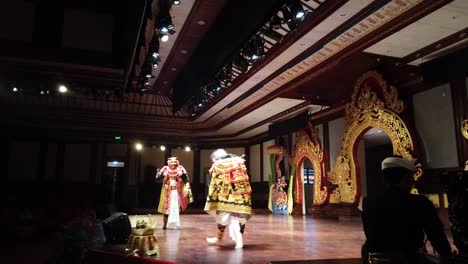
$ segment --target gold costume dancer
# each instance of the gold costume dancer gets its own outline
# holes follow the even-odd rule
[[[163,181],[158,208],[158,212],[163,213],[163,229],[180,229],[180,212],[186,209],[189,203],[193,202],[190,186],[186,170],[183,166],[179,164],[177,157],[170,157],[167,161],[167,165],[157,172],[156,179],[164,178]]]
[[[215,217],[218,227],[216,236],[207,238],[208,243],[213,244],[221,241],[226,226],[228,226],[231,239],[236,242],[235,248],[243,248],[243,235],[246,222],[252,216],[251,199],[251,188],[244,159],[235,155],[229,154],[224,149],[217,149],[211,156],[213,164],[209,171],[212,177],[209,187],[208,194],[204,210],[209,214]]]

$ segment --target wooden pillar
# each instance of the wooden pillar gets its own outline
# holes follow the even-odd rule
[[[459,168],[464,168],[464,164],[467,159],[468,161],[468,140],[464,138],[461,132],[461,125],[464,119],[468,119],[468,106],[466,81],[466,77],[462,74],[458,74],[457,76],[450,81],[451,92],[454,117],[455,129],[455,136],[456,140],[457,152],[459,163]]]
[[[45,173],[47,160],[48,146],[48,142],[46,141],[41,141],[40,144],[39,155],[38,159],[37,176],[37,181],[43,181],[45,177]]]
[[[260,182],[264,182],[264,164],[263,160],[264,162],[263,155],[264,157],[263,146],[263,142],[261,142],[260,145]]]
[[[96,182],[96,172],[98,156],[98,145],[97,143],[93,143],[91,144],[90,157],[90,165],[89,178],[88,180],[90,184],[95,184]]]
[[[329,145],[330,147],[329,136],[329,129],[328,122],[324,122],[323,124],[322,122],[323,130],[323,152],[326,153],[327,156],[324,161],[324,175],[327,176],[327,172],[331,171],[330,170],[330,152]]]
[[[59,142],[57,145],[56,164],[55,175],[57,183],[58,182],[63,182],[64,180],[64,163],[65,149],[65,145],[63,142]]]

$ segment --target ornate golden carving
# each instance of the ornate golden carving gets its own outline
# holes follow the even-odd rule
[[[461,131],[463,136],[467,139],[468,139],[468,119],[467,119],[462,122]]]
[[[291,163],[296,165],[300,169],[300,163],[305,157],[309,158],[313,165],[315,178],[314,191],[314,199],[313,201],[314,205],[323,204],[327,199],[328,194],[328,190],[326,186],[324,186],[322,168],[323,156],[323,152],[317,139],[317,136],[314,130],[312,125],[310,125],[312,131],[310,137],[309,136],[306,131],[302,130],[297,133],[296,140],[296,147],[295,151],[291,154]]]
[[[359,199],[360,188],[357,184],[356,162],[354,159],[354,146],[361,135],[367,130],[372,127],[378,128],[385,132],[391,139],[394,154],[400,155],[406,158],[413,159],[411,152],[413,149],[413,143],[409,132],[403,120],[397,115],[404,110],[404,103],[398,99],[397,91],[395,87],[388,87],[381,75],[374,71],[366,73],[359,78],[355,85],[352,100],[346,107],[346,116],[345,118],[347,126],[341,145],[341,149],[333,168],[328,176],[328,180],[333,183],[338,185],[340,198],[340,202],[349,203],[357,203]],[[419,173],[415,177],[417,178],[423,173]]]

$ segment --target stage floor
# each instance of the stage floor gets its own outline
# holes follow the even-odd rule
[[[348,219],[344,221],[340,221],[332,219],[319,219],[308,216],[296,216],[261,214],[254,214],[247,224],[245,229],[243,249],[234,249],[234,242],[229,239],[228,230],[225,231],[222,245],[208,245],[205,239],[208,236],[214,236],[216,231],[216,224],[213,218],[206,214],[181,214],[181,230],[162,230],[162,215],[131,215],[130,220],[133,227],[138,218],[145,217],[152,217],[157,225],[156,235],[158,239],[158,255],[152,258],[180,263],[224,263],[228,264],[247,263],[263,263],[288,261],[302,263],[316,263],[314,262],[302,262],[305,260],[342,259],[342,262],[329,262],[333,263],[359,263],[361,246],[365,239],[362,229],[362,225],[359,218]],[[125,245],[114,245],[110,250],[123,252]]]

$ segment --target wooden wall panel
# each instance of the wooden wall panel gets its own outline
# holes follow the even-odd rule
[[[261,181],[261,177],[260,175],[261,171],[260,166],[261,162],[260,161],[260,144],[257,144],[250,147],[250,155],[251,156],[247,157],[250,161],[249,175],[251,182],[259,182]]]
[[[458,167],[458,162],[455,133],[459,133],[455,129],[450,87],[447,83],[413,95],[413,104],[415,125],[422,145],[421,147],[424,165],[428,169]]]
[[[90,171],[91,161],[91,144],[65,144],[64,169],[64,182],[89,182]]]
[[[58,148],[58,145],[55,143],[48,143],[48,148],[46,162],[45,173],[44,180],[47,181],[53,181],[57,179],[56,170],[57,163],[56,165],[57,160],[56,160]]]
[[[40,147],[40,142],[16,141],[10,144],[10,152],[8,164],[8,180],[13,181],[32,181],[37,179],[38,158]]]
[[[270,162],[270,156],[267,152],[266,149],[271,146],[275,144],[275,141],[273,140],[268,140],[270,141],[263,142],[262,146],[263,152],[263,158],[262,156],[263,162],[263,175],[261,175],[261,179],[264,181],[268,182],[268,181],[270,174],[271,176],[272,170]]]
[[[324,150],[324,152],[328,153],[329,158],[330,162],[330,168],[333,168],[334,162],[335,164],[336,159],[340,152],[341,148],[341,142],[343,138],[345,131],[345,122],[344,118],[338,118],[328,122],[329,134],[329,148],[328,150]]]

